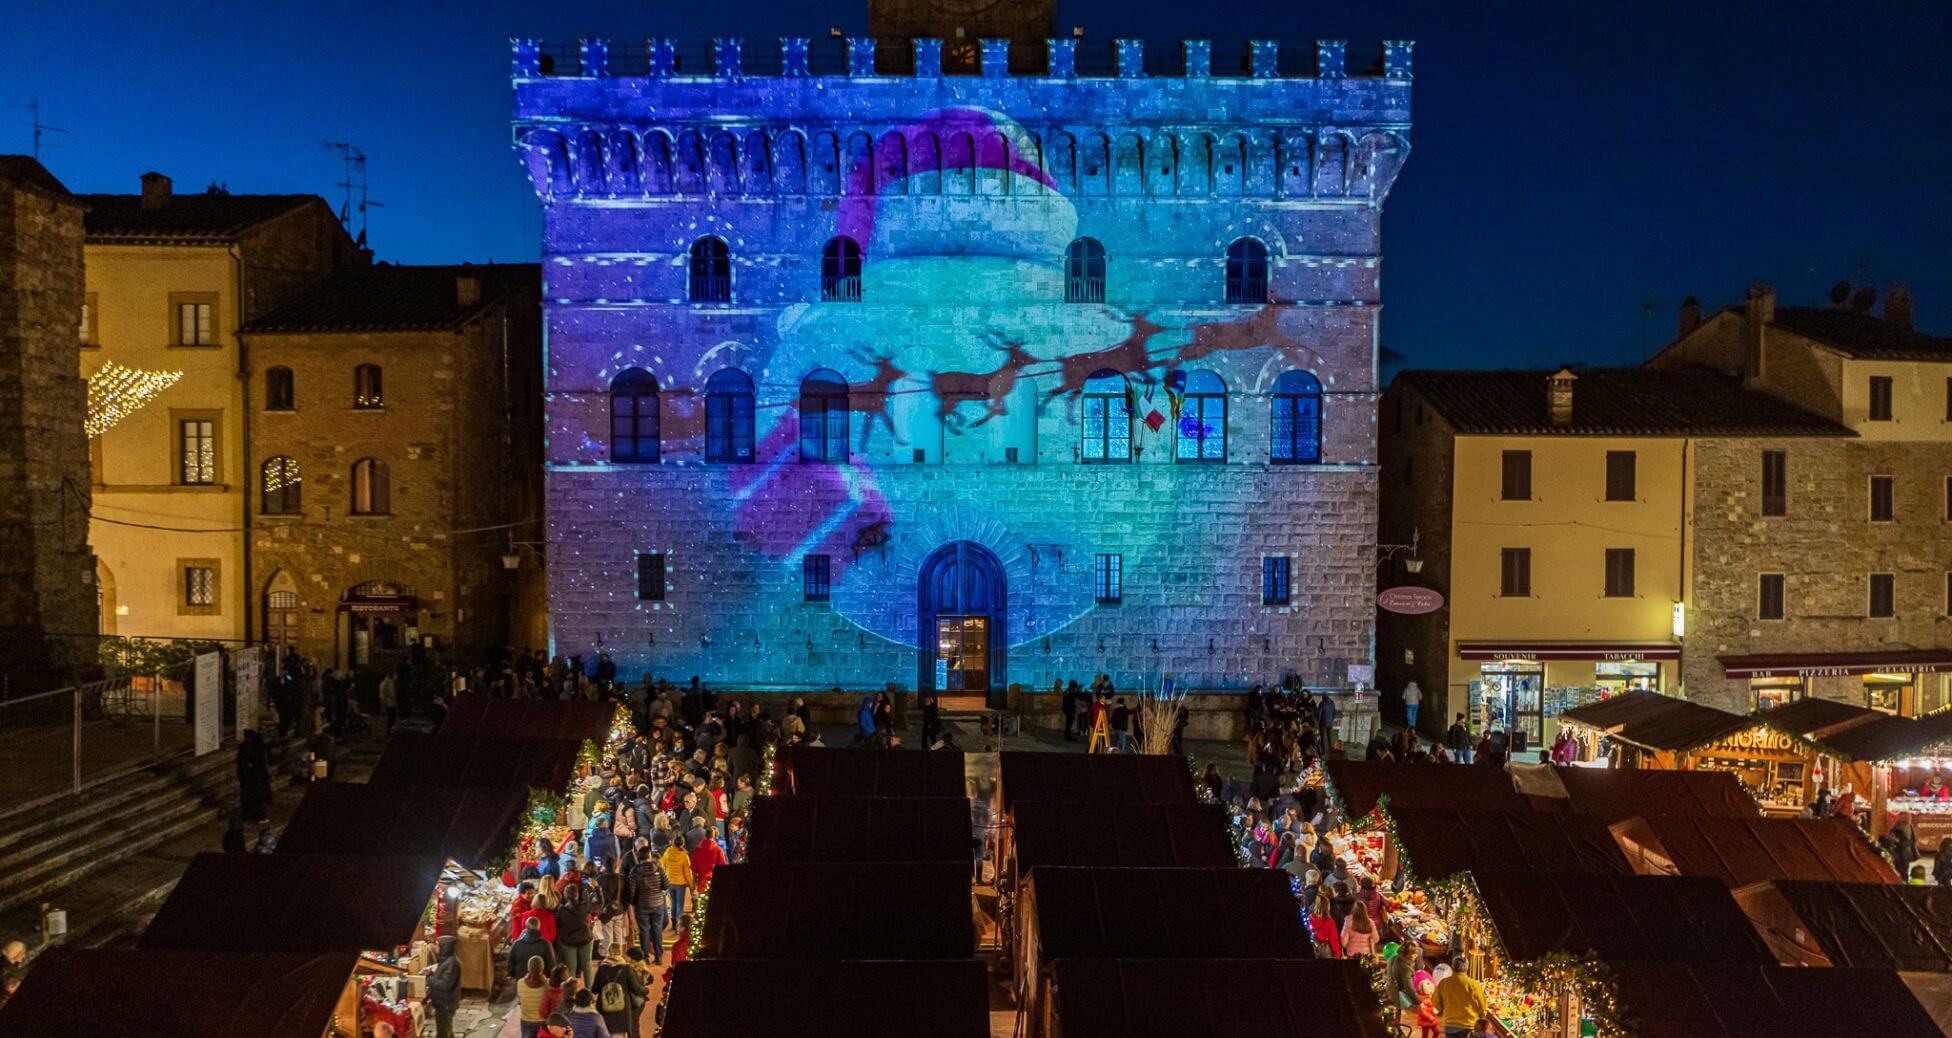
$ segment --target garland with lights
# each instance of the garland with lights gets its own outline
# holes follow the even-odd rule
[[[97,437],[139,410],[161,393],[178,382],[184,376],[182,371],[151,371],[127,367],[109,360],[88,378],[84,431],[90,439]]]

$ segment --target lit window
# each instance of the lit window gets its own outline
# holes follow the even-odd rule
[[[811,554],[803,558],[803,600],[811,602],[816,601],[829,601],[831,596],[831,557],[824,554]]]
[[[1131,460],[1132,433],[1131,424],[1131,405],[1126,377],[1114,371],[1100,370],[1087,380],[1082,397],[1082,428],[1081,459],[1087,462],[1127,462]]]
[[[201,485],[214,484],[217,480],[215,421],[208,419],[189,419],[179,421],[180,483],[188,485]]]
[[[1071,303],[1101,303],[1105,302],[1106,266],[1105,251],[1101,243],[1092,238],[1084,237],[1073,241],[1067,248],[1066,265],[1065,301]]]
[[[175,325],[177,337],[176,344],[184,346],[207,346],[215,344],[214,329],[214,303],[209,301],[180,301],[175,304]]]
[[[1291,559],[1287,557],[1272,556],[1263,558],[1262,587],[1262,600],[1264,605],[1288,605],[1291,600]]]
[[[1264,303],[1268,301],[1268,257],[1266,248],[1260,241],[1250,238],[1240,238],[1229,245],[1226,257],[1225,301],[1229,303]]]
[[[301,513],[301,479],[299,465],[294,457],[278,456],[266,460],[261,467],[261,513],[267,515],[288,515]]]
[[[358,409],[377,409],[383,407],[384,403],[382,373],[380,366],[372,364],[361,364],[354,368],[354,384],[353,406]]]
[[[749,377],[737,369],[727,368],[713,374],[706,385],[706,461],[718,463],[751,463],[754,459],[754,404],[753,385]]]
[[[1270,459],[1277,464],[1311,464],[1321,462],[1322,394],[1319,381],[1309,372],[1295,370],[1284,373],[1275,381],[1270,401]]]
[[[217,602],[217,582],[214,568],[202,566],[185,566],[182,571],[184,579],[183,590],[183,605],[190,607],[214,607]]]
[[[1094,600],[1100,604],[1118,604],[1122,599],[1122,555],[1101,553],[1096,555],[1094,569]]]
[[[848,386],[836,372],[820,368],[808,376],[801,385],[799,424],[801,462],[845,463],[849,457],[849,407]]]
[[[633,367],[619,373],[610,385],[611,423],[611,460],[623,463],[654,463],[660,461],[660,408],[659,387],[654,377],[642,369]]]
[[[852,237],[841,236],[828,241],[822,252],[821,290],[822,300],[829,302],[859,302],[862,298],[862,249]]]
[[[720,303],[732,301],[729,248],[725,241],[714,236],[697,239],[690,247],[688,269],[688,299],[693,302]]]
[[[1177,426],[1178,435],[1176,457],[1178,461],[1225,462],[1227,455],[1227,428],[1228,404],[1226,383],[1211,371],[1197,370],[1185,373],[1184,394],[1180,402]]]

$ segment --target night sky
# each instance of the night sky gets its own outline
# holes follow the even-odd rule
[[[1213,38],[1216,66],[1257,36],[1312,50],[1315,37],[1348,38],[1352,62],[1369,60],[1385,37],[1416,40],[1413,153],[1386,206],[1383,343],[1415,365],[1472,367],[1633,362],[1671,337],[1679,299],[1693,293],[1710,306],[1738,301],[1749,282],[1773,282],[1785,303],[1818,303],[1834,280],[1912,285],[1922,329],[1952,334],[1952,28],[1939,0],[1862,4],[1712,0],[1575,3],[1247,2],[1243,0],[1062,0],[1060,23],[1085,27],[1084,48],[1107,48],[1115,35],[1175,49],[1181,37]],[[141,171],[166,171],[184,192],[221,180],[236,192],[316,192],[340,203],[340,167],[324,141],[353,141],[371,158],[371,243],[384,261],[534,260],[538,250],[537,206],[509,144],[508,38],[639,40],[654,33],[696,43],[717,35],[823,35],[830,24],[858,34],[865,26],[865,0],[833,4],[827,16],[801,0],[743,0],[737,3],[347,2],[299,4],[284,0],[173,5],[85,0],[10,5],[7,68],[0,79],[0,152],[30,150],[28,101],[40,100],[43,121],[69,130],[48,136],[42,159],[73,191],[134,191]]]

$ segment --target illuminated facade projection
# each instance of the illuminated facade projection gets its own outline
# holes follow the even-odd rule
[[[1235,689],[1291,671],[1313,684],[1342,687],[1373,652],[1376,343],[1381,205],[1408,152],[1410,44],[1387,43],[1375,74],[1348,77],[1340,41],[1298,55],[1262,41],[1224,75],[1199,41],[1162,56],[1118,40],[1108,68],[1086,70],[1074,39],[1036,45],[1034,75],[1009,72],[1006,40],[982,40],[966,75],[946,75],[940,41],[839,41],[787,39],[763,48],[720,39],[708,58],[656,41],[629,53],[597,41],[562,50],[514,45],[515,142],[544,206],[550,599],[557,652],[610,652],[623,671],[749,687],[901,687],[977,693],[1108,673],[1126,689],[1172,674],[1184,688]]]

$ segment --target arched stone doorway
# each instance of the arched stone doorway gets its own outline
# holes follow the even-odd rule
[[[971,541],[958,541],[941,546],[926,559],[918,571],[918,621],[919,689],[949,696],[981,696],[988,706],[1001,706],[1006,688],[1007,586],[1003,565],[992,551]]]
[[[273,647],[279,661],[297,648],[301,629],[301,609],[296,583],[287,571],[280,569],[267,582],[262,602],[262,629],[264,641]]]
[[[114,636],[117,632],[119,608],[114,577],[108,566],[98,556],[96,564],[96,586],[99,622],[98,632],[103,636]]]

